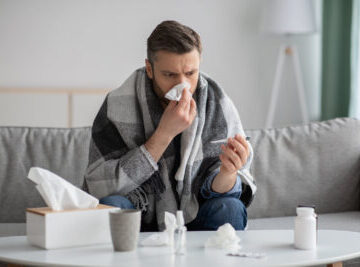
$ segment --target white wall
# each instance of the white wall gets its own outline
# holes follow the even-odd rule
[[[196,1],[154,0],[124,0],[120,1],[74,0],[0,0],[0,87],[5,88],[117,88],[134,69],[143,66],[146,53],[146,39],[157,24],[166,19],[177,20],[193,28],[201,35],[204,48],[201,68],[221,84],[237,106],[245,129],[264,127],[279,46],[284,40],[280,38],[265,36],[259,33],[259,22],[263,0],[200,0]],[[66,96],[19,96],[3,93],[0,97],[0,125],[29,125],[66,127]],[[305,82],[306,92],[311,120],[318,120],[320,111],[320,33],[309,36],[296,37],[290,40],[298,45]],[[104,97],[83,96],[75,99],[75,126],[90,125]],[[301,122],[296,95],[282,93],[279,108],[276,112],[275,127]],[[295,92],[293,77],[287,65],[285,75],[287,78],[280,89],[284,92]],[[320,0],[314,0],[318,22],[321,8]]]

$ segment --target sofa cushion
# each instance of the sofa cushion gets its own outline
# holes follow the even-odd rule
[[[354,212],[345,212],[339,213],[319,214],[318,217],[318,225],[319,229],[329,230],[328,229],[336,230],[353,231],[360,232],[360,211],[356,211]],[[263,230],[267,229],[282,230],[282,229],[289,230],[294,229],[294,224],[295,216],[289,216],[287,217],[278,217],[268,218],[248,219],[248,230]],[[14,223],[12,224],[0,223],[0,237],[5,236],[11,236],[26,235],[26,223]]]
[[[295,215],[295,209],[298,204],[315,204],[317,213],[324,213],[356,210],[360,210],[360,191],[359,187],[360,167],[360,121],[348,118],[340,118],[322,122],[316,122],[301,126],[294,126],[278,129],[254,130],[245,130],[246,134],[252,137],[251,141],[254,149],[254,160],[251,169],[258,186],[258,191],[252,204],[248,210],[249,218]],[[63,177],[75,185],[81,187],[85,170],[88,162],[88,150],[90,138],[90,127],[76,128],[41,128],[19,127],[0,127],[0,223],[18,223],[25,222],[25,208],[30,207],[36,207],[45,205],[32,182],[26,177],[30,167],[36,166],[45,168]]]
[[[76,186],[82,186],[84,173],[87,166],[90,137],[90,127],[74,128],[70,129],[66,128],[41,128],[19,127],[0,127],[0,223],[16,223],[25,222],[25,210],[29,207],[37,207],[45,205],[34,185],[29,179],[26,179],[30,167],[36,166],[45,168],[61,176]]]
[[[11,236],[22,236],[26,235],[26,223],[0,223],[0,237]]]
[[[318,215],[318,228],[324,230],[336,230],[351,231],[360,232],[360,211],[353,211],[351,212],[331,213]],[[248,230],[266,230],[270,229],[279,230],[284,229],[289,230],[294,229],[294,224],[295,216],[289,216],[285,217],[262,218],[254,219],[250,219],[248,222]]]
[[[349,118],[338,118],[331,120],[281,128],[260,130],[245,130],[246,134],[251,137],[251,142],[254,149],[254,159],[251,170],[258,187],[258,191],[248,211],[249,218],[288,216],[294,215],[298,204],[315,205],[317,213],[324,213],[360,210],[360,120]]]

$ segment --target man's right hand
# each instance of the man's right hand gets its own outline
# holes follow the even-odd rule
[[[156,130],[159,134],[168,137],[172,139],[177,135],[182,132],[190,126],[195,118],[196,114],[196,103],[188,89],[183,90],[181,98],[179,102],[175,101],[170,101],[163,114],[160,121],[157,129]]]
[[[150,138],[145,144],[145,147],[152,156],[157,163],[160,158],[173,138],[191,125],[196,115],[196,103],[188,90],[183,90],[182,96],[179,102],[175,101],[170,101],[163,114],[160,121],[158,126],[154,133]]]

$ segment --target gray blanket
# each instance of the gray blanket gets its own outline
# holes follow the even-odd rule
[[[180,138],[180,161],[177,167],[175,163],[176,146],[171,144],[157,163],[145,148],[144,144],[154,132],[160,120],[163,110],[159,100],[152,88],[151,80],[147,77],[145,67],[137,70],[117,89],[109,93],[95,119],[92,129],[92,137],[90,145],[89,163],[85,177],[89,193],[99,198],[112,194],[119,194],[127,197],[133,202],[135,206],[143,211],[142,219],[146,223],[156,220],[160,230],[164,229],[164,211],[175,213],[179,209],[183,210],[186,224],[196,217],[199,207],[199,191],[205,179],[214,172],[218,172],[221,164],[219,156],[221,152],[220,145],[210,142],[234,136],[237,132],[245,136],[238,113],[232,102],[222,89],[211,79],[203,73],[200,73],[198,85],[193,97],[197,105],[197,115],[190,127],[183,131]],[[253,151],[250,144],[251,158],[239,173],[243,179],[242,200],[247,207],[250,203],[256,190],[252,177],[249,171],[252,158]]]

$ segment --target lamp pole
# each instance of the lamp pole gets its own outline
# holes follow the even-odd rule
[[[306,101],[305,92],[300,64],[298,53],[298,51],[295,45],[282,45],[279,50],[278,58],[277,63],[274,80],[271,92],[271,96],[269,108],[266,121],[265,127],[269,128],[273,126],[274,117],[275,109],[277,104],[280,85],[281,80],[283,73],[283,68],[286,55],[287,57],[288,55],[293,63],[293,67],[295,72],[296,83],[298,95],[300,103],[301,112],[302,118],[304,123],[308,123],[309,119],[307,109],[307,105]]]

